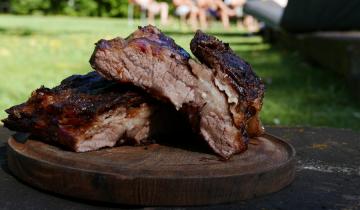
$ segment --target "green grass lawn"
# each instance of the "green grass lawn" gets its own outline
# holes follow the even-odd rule
[[[130,27],[125,19],[82,18],[58,17],[0,16],[0,118],[6,117],[4,109],[24,101],[29,97],[31,91],[43,85],[49,87],[56,85],[65,77],[76,73],[84,73],[91,70],[88,61],[94,47],[94,43],[101,38],[111,38],[117,36],[126,36],[135,29],[139,22]],[[261,37],[254,36],[249,37],[233,28],[230,32],[222,31],[220,24],[214,24],[211,32],[224,41],[230,43],[231,47],[242,57],[252,64],[255,70],[265,81],[267,88],[261,117],[266,124],[324,126],[347,128],[351,128],[355,130],[360,130],[360,107],[354,103],[346,85],[346,81],[338,75],[330,71],[309,66],[294,52],[283,49],[279,49],[263,43]],[[179,28],[178,22],[174,20],[170,26],[161,29],[176,40],[178,44],[189,50],[189,43],[194,33],[184,28]]]

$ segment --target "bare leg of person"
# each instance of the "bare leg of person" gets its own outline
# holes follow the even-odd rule
[[[243,22],[241,18],[237,18],[237,28],[239,29],[243,29],[244,27]]]
[[[222,9],[221,14],[221,20],[223,25],[226,30],[229,30],[230,26],[229,21],[229,16],[226,11],[223,11]]]
[[[163,2],[161,4],[160,2],[160,7],[161,23],[163,25],[167,25],[168,21],[168,15],[169,7],[167,3]]]
[[[197,30],[198,26],[197,20],[198,12],[193,9],[190,13],[189,19],[189,23],[192,29],[193,30]]]
[[[184,23],[186,23],[186,15],[181,15],[180,18],[180,23],[179,21],[180,29],[182,32],[184,29]]]
[[[248,16],[245,16],[244,21],[244,25],[248,32],[252,33],[257,31],[259,30],[259,26],[257,20],[251,16],[250,15],[246,15]]]
[[[148,24],[155,25],[155,14],[150,10],[148,10]]]
[[[224,28],[228,30],[230,28],[229,17],[230,15],[234,15],[231,13],[233,13],[225,4],[222,0],[214,0],[214,4],[220,11],[220,15],[222,23],[224,27]]]
[[[208,24],[207,22],[206,15],[206,11],[205,9],[201,9],[199,10],[199,14],[200,26],[202,30],[208,29],[207,28]]]

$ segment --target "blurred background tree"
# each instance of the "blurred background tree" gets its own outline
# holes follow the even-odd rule
[[[8,6],[9,4],[9,8],[8,11],[17,14],[22,14],[20,15],[30,14],[43,13],[43,11],[48,11],[50,6],[50,1],[48,0],[10,0]]]
[[[13,13],[13,14],[24,15],[38,14],[49,15],[59,15],[82,16],[90,16],[113,17],[127,17],[128,0],[2,0],[0,4],[0,12]],[[135,11],[135,16],[139,16],[139,11]],[[170,4],[171,0],[167,0],[163,2],[169,2]],[[171,7],[171,12],[173,9]]]

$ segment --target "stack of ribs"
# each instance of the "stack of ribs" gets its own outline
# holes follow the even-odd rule
[[[9,114],[8,118],[3,121],[5,126],[13,130],[29,133],[46,141],[62,145],[77,152],[81,152],[95,150],[104,147],[111,147],[119,143],[125,143],[126,139],[138,144],[145,142],[149,136],[149,119],[156,107],[153,101],[144,94],[132,86],[123,86],[104,79],[95,72],[92,72],[84,76],[76,75],[70,77],[62,81],[60,85],[52,89],[42,87],[33,92],[31,96],[27,102],[13,107],[5,111]]]
[[[259,118],[264,92],[264,84],[254,72],[249,64],[235,54],[228,45],[210,35],[197,31],[190,45],[191,51],[199,61],[194,60],[185,50],[154,26],[138,27],[140,28],[125,39],[100,40],[97,44],[90,60],[91,65],[96,71],[83,76],[73,76],[64,80],[59,86],[52,89],[42,88],[35,91],[27,102],[8,109],[8,118],[3,121],[5,126],[16,131],[28,132],[48,142],[55,142],[77,152],[89,151],[121,144],[142,144],[150,142],[152,136],[156,136],[163,126],[182,127],[176,119],[184,114],[188,120],[180,122],[191,126],[193,132],[201,137],[215,153],[226,159],[237,153],[245,152],[250,137],[260,136],[264,131]],[[151,120],[155,118],[167,120]],[[170,132],[178,132],[175,128]]]

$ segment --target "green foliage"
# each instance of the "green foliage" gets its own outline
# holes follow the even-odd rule
[[[97,14],[97,2],[94,0],[71,0],[73,1],[68,1],[68,5],[63,9],[63,13],[67,15],[76,16],[96,16]]]
[[[22,15],[26,14],[43,13],[44,11],[48,11],[50,7],[50,0],[11,0],[11,11],[16,14],[22,14]]]
[[[120,17],[126,16],[127,15],[127,11],[128,1],[126,0],[99,0],[97,1],[98,9],[98,16]]]
[[[15,14],[19,14],[23,15],[28,14],[60,14],[74,16],[94,16],[117,17],[122,17],[127,15],[127,11],[128,1],[126,0],[11,0],[11,12]]]

